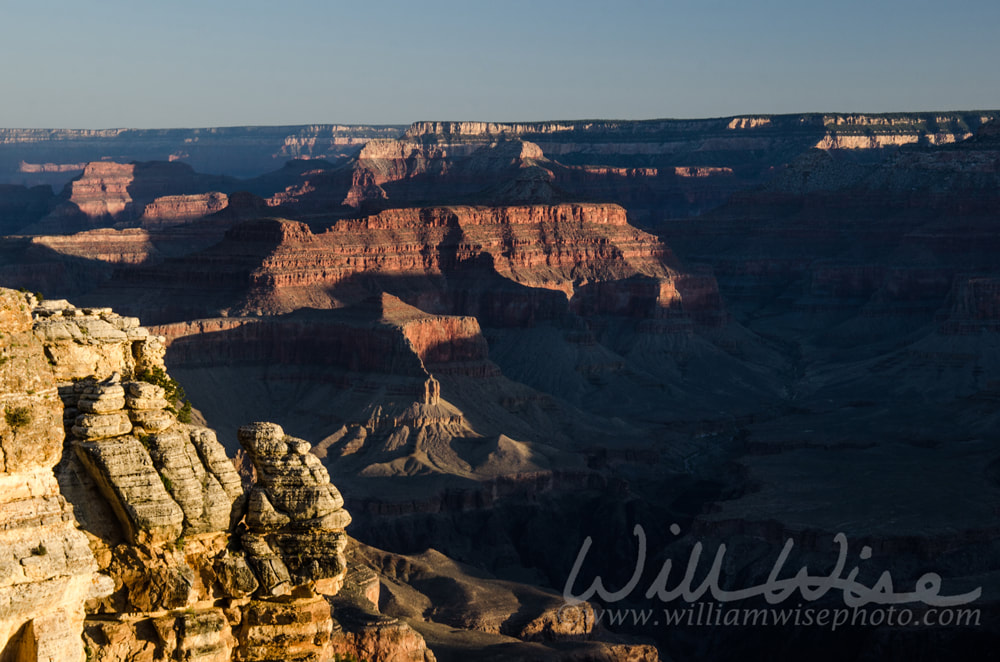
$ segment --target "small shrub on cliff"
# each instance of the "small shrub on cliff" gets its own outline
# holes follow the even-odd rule
[[[192,406],[189,400],[185,399],[181,408],[177,413],[177,418],[180,423],[191,423],[192,419]]]
[[[179,421],[183,423],[190,423],[192,419],[192,406],[182,386],[165,372],[163,368],[157,366],[151,370],[145,369],[135,374],[135,379],[162,387],[167,401],[171,403],[171,411],[176,414]]]
[[[9,428],[16,430],[25,426],[31,422],[31,410],[27,407],[15,407],[6,409],[5,414],[5,419]]]
[[[31,554],[35,556],[43,556],[47,555],[47,549],[43,543],[40,543],[39,545],[31,549]]]
[[[134,376],[136,380],[143,381],[163,388],[167,401],[176,401],[185,399],[185,393],[183,387],[175,380],[170,377],[162,367],[156,366],[152,370],[146,369],[139,372]]]

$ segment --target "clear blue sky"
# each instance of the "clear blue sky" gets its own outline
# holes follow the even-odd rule
[[[547,1],[438,1],[204,0],[122,1],[4,0],[0,6],[0,127],[156,127],[323,123],[408,123],[421,119],[540,120],[546,119],[700,117],[750,113],[980,109],[1000,109],[1000,0],[852,0],[822,3],[808,0]]]

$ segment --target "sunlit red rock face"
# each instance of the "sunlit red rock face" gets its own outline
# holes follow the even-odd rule
[[[562,291],[572,297],[574,283],[620,279],[638,274],[669,279],[672,273],[663,261],[668,255],[666,248],[653,237],[627,225],[624,209],[611,205],[560,205],[488,208],[470,207],[388,210],[360,220],[341,221],[322,234],[285,231],[282,245],[270,254],[254,277],[254,287],[277,298],[294,297],[296,288],[334,287],[363,272],[397,276],[447,277],[452,270],[477,267],[523,287]]]
[[[720,307],[710,277],[681,276],[667,247],[652,236],[629,226],[623,209],[617,205],[567,204],[500,207],[458,207],[388,210],[360,219],[339,221],[324,231],[312,232],[305,223],[277,220],[251,221],[229,230],[224,241],[206,251],[150,269],[120,273],[108,291],[140,297],[124,305],[144,305],[136,288],[165,289],[168,293],[149,314],[163,321],[179,314],[165,311],[169,305],[190,305],[194,317],[212,316],[220,309],[249,312],[286,312],[305,306],[325,308],[363,299],[374,290],[385,289],[427,311],[483,316],[490,323],[517,324],[529,319],[551,317],[571,307],[598,311],[607,303],[609,313],[656,317],[661,309],[684,310],[688,294],[693,311]],[[221,296],[230,297],[214,311],[208,307]],[[182,303],[172,291],[184,292],[189,301]]]
[[[538,146],[526,141],[504,140],[482,144],[470,143],[439,146],[404,140],[382,140],[368,143],[359,154],[353,167],[352,186],[344,202],[355,207],[372,202],[395,201],[450,202],[475,193],[487,202],[494,198],[505,198],[505,202],[514,202],[520,197],[537,201],[541,198],[551,199],[552,192],[532,191],[523,183],[534,181],[549,182],[554,176],[545,166],[547,162]]]
[[[42,246],[62,255],[78,257],[110,264],[141,264],[158,255],[160,251],[152,244],[148,231],[136,229],[122,230],[98,229],[70,235],[59,235],[35,237],[31,240],[33,245]]]
[[[228,198],[225,193],[215,192],[201,194],[179,195],[171,195],[158,197],[145,207],[140,220],[144,227],[175,224],[197,219],[222,210],[228,205]]]
[[[97,218],[104,216],[118,216],[127,209],[133,201],[128,189],[134,180],[135,164],[103,163],[91,163],[84,169],[81,178],[71,182],[69,202],[76,206],[79,211],[88,217]]]
[[[82,174],[69,183],[51,214],[25,229],[29,233],[61,233],[96,227],[106,227],[112,224],[155,226],[182,223],[223,209],[228,201],[223,191],[230,191],[236,182],[228,177],[198,174],[187,164],[166,162],[122,163],[109,161],[88,163]]]

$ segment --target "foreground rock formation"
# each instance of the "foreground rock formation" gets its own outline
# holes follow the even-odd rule
[[[212,430],[180,420],[190,416],[163,364],[164,339],[106,308],[77,309],[63,300],[40,303],[34,296],[3,290],[0,320],[3,331],[3,407],[0,512],[5,513],[0,549],[7,557],[4,583],[0,585],[0,658],[5,662],[103,662],[188,660],[206,662],[289,660],[319,662],[345,656],[383,662],[426,662],[435,658],[414,626],[426,622],[440,640],[439,617],[406,608],[382,615],[375,549],[346,561],[348,515],[343,499],[308,442],[289,436],[273,422],[244,425],[237,434],[250,473],[242,479]],[[559,635],[569,659],[591,659],[588,651],[600,651],[603,659],[657,659],[653,649],[586,642],[598,634],[590,628]],[[489,623],[468,622],[465,627],[488,640],[501,634]],[[539,626],[504,634],[537,640]],[[408,332],[419,343],[421,317]],[[526,657],[547,649],[536,645],[521,651]]]
[[[0,401],[4,415],[0,423],[0,660],[18,662],[22,660],[79,661],[84,658],[83,629],[85,601],[106,597],[111,587],[109,577],[97,575],[98,565],[84,535],[77,527],[73,507],[66,502],[52,470],[63,453],[62,417],[56,378],[42,346],[34,337],[26,297],[5,289],[0,292]]]
[[[340,591],[346,574],[344,528],[350,521],[340,496],[306,442],[286,437],[279,426],[260,424],[244,428],[240,435],[257,469],[258,481],[246,497],[237,472],[211,430],[179,422],[170,380],[163,370],[163,340],[108,309],[76,309],[64,302],[48,302],[36,308],[37,320],[33,326],[28,306],[38,303],[29,296],[3,291],[4,389],[3,463],[4,553],[11,555],[4,576],[0,646],[4,660],[83,660],[85,650],[87,660],[213,660],[328,659],[334,623],[326,596]],[[63,494],[77,504],[75,510],[65,502]]]

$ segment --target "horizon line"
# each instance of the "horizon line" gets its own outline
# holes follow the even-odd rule
[[[813,111],[770,113],[740,113],[728,115],[689,117],[617,118],[587,118],[531,120],[435,119],[421,119],[406,123],[359,123],[341,122],[263,123],[174,126],[107,126],[98,128],[62,126],[1,126],[0,131],[85,131],[98,132],[121,131],[179,131],[233,129],[265,129],[344,126],[354,128],[370,128],[374,129],[405,128],[424,123],[458,124],[463,123],[478,123],[504,125],[516,125],[598,122],[607,123],[615,122],[632,123],[710,121],[743,118],[765,118],[828,115],[846,116],[851,115],[880,116],[909,115],[914,116],[944,114],[1000,113],[1000,108],[990,109],[976,109],[928,110],[911,111],[903,110],[870,112],[866,111]]]

